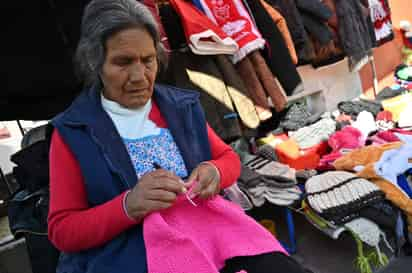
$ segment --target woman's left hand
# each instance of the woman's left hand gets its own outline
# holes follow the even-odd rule
[[[190,194],[190,198],[194,198],[194,197],[198,196],[204,199],[210,198],[214,196],[219,193],[220,189],[220,174],[218,169],[212,163],[202,162],[193,170],[188,180],[187,179],[186,187],[189,189],[195,182],[196,184],[194,188]]]

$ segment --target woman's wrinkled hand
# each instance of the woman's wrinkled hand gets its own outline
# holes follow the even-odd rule
[[[205,199],[213,197],[220,192],[220,174],[218,170],[212,163],[202,162],[193,170],[186,184],[186,188],[194,187],[189,196],[191,198],[198,196],[201,198]]]
[[[142,220],[148,213],[170,207],[175,201],[178,195],[187,192],[187,190],[183,182],[179,177],[172,173],[162,169],[159,169],[144,175],[141,178],[133,189],[127,194],[125,203],[127,214],[131,217],[137,220]]]

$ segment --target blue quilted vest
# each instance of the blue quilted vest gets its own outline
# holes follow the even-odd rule
[[[136,184],[137,178],[134,168],[125,146],[112,121],[102,107],[99,92],[93,89],[83,92],[66,111],[54,118],[52,123],[70,148],[78,162],[85,180],[88,199],[91,208],[92,207],[102,204],[112,199]],[[189,173],[202,161],[211,159],[210,145],[209,144],[205,117],[199,101],[197,93],[168,86],[155,85],[154,98],[183,157],[187,169]],[[145,248],[143,238],[142,225],[137,225],[100,247],[76,253],[62,253],[56,273],[147,273]]]

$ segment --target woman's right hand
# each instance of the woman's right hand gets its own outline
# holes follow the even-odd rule
[[[125,201],[127,213],[129,216],[137,220],[143,219],[148,213],[170,207],[174,202],[179,194],[185,193],[186,189],[183,182],[179,177],[172,173],[162,169],[158,169],[143,176],[141,178],[132,190],[128,194]]]

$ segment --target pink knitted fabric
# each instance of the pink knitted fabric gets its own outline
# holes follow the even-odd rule
[[[328,141],[329,146],[332,148],[332,152],[322,157],[319,163],[318,168],[320,170],[334,170],[333,162],[342,156],[342,152],[341,151],[346,149],[349,150],[359,148],[364,145],[364,141],[362,138],[362,133],[357,129],[351,126],[345,126],[342,130],[338,131],[331,136]]]
[[[220,269],[224,267],[225,260],[238,256],[251,256],[270,252],[279,251],[287,254],[278,241],[265,229],[244,213],[239,206],[218,196],[210,200],[204,200],[196,199],[197,207],[189,203],[184,197],[180,197],[171,208],[150,214],[143,221],[143,231],[147,257],[148,273],[219,273]]]
[[[328,143],[334,152],[338,151],[344,148],[347,149],[355,149],[363,146],[364,145],[364,141],[362,139],[362,133],[357,129],[351,126],[345,126],[343,129],[335,133],[329,138]]]

